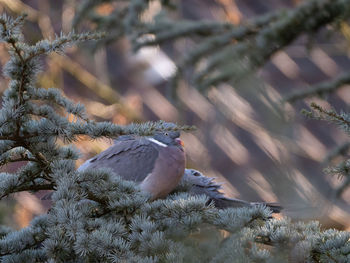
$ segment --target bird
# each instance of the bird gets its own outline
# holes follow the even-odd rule
[[[140,189],[151,194],[151,200],[166,197],[179,183],[183,176],[185,170],[186,158],[179,131],[171,131],[169,132],[158,132],[151,136],[136,136],[128,135],[120,136],[111,147],[92,158],[88,160],[79,167],[77,171],[82,171],[86,169],[103,168],[109,168],[125,180],[134,181],[139,183]]]
[[[83,171],[87,169],[105,168],[109,168],[125,180],[133,181],[139,184],[141,190],[147,192],[151,195],[151,200],[164,198],[171,193],[180,185],[189,185],[188,191],[190,195],[204,195],[208,197],[208,202],[212,202],[217,208],[240,207],[251,207],[259,205],[264,205],[268,207],[275,213],[279,213],[282,207],[276,203],[251,202],[227,197],[220,192],[221,184],[215,182],[213,178],[207,177],[200,172],[194,169],[186,169],[186,157],[184,149],[184,144],[180,137],[180,132],[176,131],[158,132],[151,136],[146,136],[124,135],[119,137],[112,146],[92,158],[88,160],[79,167],[77,171]]]
[[[227,197],[221,192],[222,184],[215,182],[216,178],[204,176],[200,171],[193,169],[185,169],[185,171],[181,181],[180,182],[181,185],[187,185],[189,188],[188,192],[192,195],[204,195],[208,197],[208,203],[212,202],[216,207],[222,209],[232,207],[232,208],[245,207],[252,207],[256,206],[261,205],[265,206],[271,209],[273,213],[279,213],[284,209],[280,204],[271,202],[272,203],[264,202],[251,202],[239,199]]]

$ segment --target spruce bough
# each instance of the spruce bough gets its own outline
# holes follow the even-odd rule
[[[3,14],[0,18],[0,39],[8,46],[10,58],[4,69],[4,74],[10,81],[7,89],[3,95],[0,116],[0,165],[26,161],[26,164],[13,173],[0,173],[0,194],[1,198],[20,191],[54,190],[52,207],[47,214],[36,217],[27,228],[17,231],[1,226],[0,262],[287,262],[291,259],[297,262],[350,262],[349,233],[332,230],[322,231],[317,223],[293,223],[285,219],[279,220],[271,219],[271,211],[264,207],[217,210],[202,196],[190,196],[185,192],[178,191],[162,200],[149,201],[148,196],[140,191],[133,182],[125,181],[106,169],[76,171],[75,162],[79,155],[73,146],[61,146],[58,141],[69,143],[84,135],[94,138],[103,137],[116,138],[120,135],[129,134],[149,135],[157,131],[176,130],[187,130],[191,128],[162,122],[118,126],[107,122],[99,123],[87,119],[83,105],[73,103],[55,89],[42,89],[36,85],[36,76],[40,69],[39,56],[54,52],[63,52],[64,47],[82,41],[100,39],[100,34],[62,34],[53,40],[43,40],[33,45],[26,44],[21,33],[21,29],[25,16],[13,19]],[[68,119],[69,114],[75,117]]]

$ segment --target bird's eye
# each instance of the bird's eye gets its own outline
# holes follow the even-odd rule
[[[200,173],[195,171],[194,173],[193,171],[193,175],[196,176],[200,176]]]
[[[166,136],[168,136],[168,133],[165,133]]]

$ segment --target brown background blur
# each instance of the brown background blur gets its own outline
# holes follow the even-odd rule
[[[305,47],[307,40],[303,36],[286,49],[277,53],[265,67],[259,71],[256,77],[235,88],[223,85],[209,91],[208,98],[184,84],[179,87],[179,103],[174,104],[165,97],[167,80],[175,70],[173,59],[187,48],[191,48],[194,43],[182,41],[172,52],[165,52],[155,48],[146,48],[133,55],[126,39],[120,40],[100,49],[93,55],[89,50],[89,43],[67,49],[67,56],[51,55],[43,59],[44,70],[39,79],[39,85],[46,88],[55,87],[63,90],[68,97],[85,105],[91,118],[98,120],[109,120],[119,124],[126,124],[134,121],[163,120],[198,126],[197,132],[182,134],[188,159],[188,167],[197,169],[221,182],[225,182],[224,191],[230,196],[252,201],[279,201],[286,207],[286,214],[294,218],[321,220],[324,226],[350,230],[349,209],[350,189],[339,199],[334,199],[334,189],[341,181],[323,173],[323,160],[329,150],[347,140],[347,136],[332,125],[304,118],[300,113],[301,108],[308,108],[309,101],[315,101],[327,108],[331,105],[338,110],[349,111],[350,93],[348,87],[343,88],[327,98],[327,102],[316,98],[297,102],[293,105],[283,105],[284,113],[279,112],[274,105],[287,93],[334,77],[350,69],[350,63],[348,55],[349,45],[342,35],[333,35],[330,39],[322,30],[317,34],[313,49],[309,52]],[[61,30],[65,33],[70,31],[77,1],[36,1],[0,0],[0,11],[13,15],[25,12],[29,18],[24,30],[26,39],[30,43],[59,34]],[[193,19],[214,19],[236,23],[284,7],[292,7],[301,1],[277,0],[258,1],[254,0],[188,0],[182,1],[180,11],[182,17]],[[18,227],[26,226],[33,216],[45,212],[47,205],[39,199],[43,193],[36,195],[22,193],[0,205],[0,217],[4,223],[14,225],[12,218]],[[81,150],[82,158],[77,165],[109,146],[113,142],[101,139],[96,141],[86,140],[75,144]],[[5,46],[0,44],[0,62],[2,66],[7,62],[8,56]],[[0,76],[0,92],[6,90],[7,80]],[[108,4],[100,12],[108,11]],[[17,167],[6,167],[13,170]]]

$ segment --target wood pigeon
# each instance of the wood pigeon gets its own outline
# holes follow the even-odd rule
[[[180,184],[189,186],[189,192],[195,195],[199,195],[203,194],[209,196],[209,201],[214,203],[216,207],[220,208],[233,207],[248,207],[263,204],[271,208],[272,212],[280,212],[281,208],[279,205],[272,203],[256,203],[225,197],[220,191],[221,185],[214,182],[214,178],[210,178],[193,169],[185,169],[186,160],[182,142],[180,139],[180,132],[169,132],[157,133],[151,137],[140,137],[129,135],[125,136],[121,136],[116,140],[114,145],[92,158],[88,160],[78,168],[78,172],[86,169],[108,167],[124,179],[139,182],[141,190],[149,192],[153,199],[162,198],[166,196],[170,193]]]
[[[179,183],[184,173],[186,160],[182,142],[179,137],[181,133],[172,131],[171,132],[157,133],[151,137],[120,136],[114,145],[92,158],[88,160],[78,168],[78,172],[88,168],[100,168],[104,167],[112,169],[115,173],[127,180],[139,182],[141,190],[149,192],[153,199],[162,198],[168,195]]]

